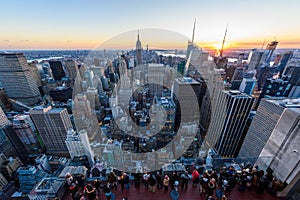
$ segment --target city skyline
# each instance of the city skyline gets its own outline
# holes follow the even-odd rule
[[[191,39],[194,19],[197,19],[195,37],[195,43],[201,47],[213,49],[219,48],[222,41],[226,25],[229,25],[225,48],[261,48],[263,42],[267,43],[275,39],[279,41],[279,48],[299,48],[300,40],[298,24],[300,20],[297,16],[297,9],[300,3],[294,0],[287,3],[280,1],[253,1],[249,2],[219,1],[208,2],[198,1],[181,2],[177,1],[159,1],[143,2],[135,1],[91,2],[87,3],[80,0],[70,2],[50,1],[37,1],[32,0],[24,2],[20,1],[4,2],[0,14],[3,30],[0,36],[0,49],[5,50],[34,49],[92,49],[113,37],[122,33],[138,29],[153,28],[171,30]],[[148,42],[141,33],[141,41],[144,49]],[[170,43],[162,44],[166,47],[175,48]],[[151,46],[159,46],[157,43]],[[125,44],[123,48],[129,48]]]

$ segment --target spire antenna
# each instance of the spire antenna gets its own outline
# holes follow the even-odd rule
[[[196,23],[196,19],[195,17],[193,29],[192,39],[192,43],[194,43],[194,39],[195,31]]]
[[[220,57],[222,57],[224,48],[224,46],[226,38],[228,26],[228,25],[227,23],[226,28],[223,40],[222,45],[222,47],[220,51]]]

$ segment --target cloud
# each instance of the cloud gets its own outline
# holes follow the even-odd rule
[[[4,40],[2,41],[4,42],[10,42],[10,41],[6,39]]]

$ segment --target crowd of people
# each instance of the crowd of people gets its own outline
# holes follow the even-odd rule
[[[178,173],[177,171],[170,173],[162,173],[161,171],[141,173],[135,173],[131,174],[133,178],[133,182],[135,190],[139,190],[142,183],[146,191],[154,193],[159,190],[169,193],[170,200],[178,200],[180,196],[180,192],[183,192],[187,190],[189,186],[199,192],[202,199],[213,200],[225,200],[229,197],[232,190],[237,186],[240,192],[244,192],[248,190],[255,190],[259,193],[263,193],[266,188],[271,188],[278,191],[285,186],[274,178],[271,171],[264,172],[252,167],[245,168],[239,171],[231,166],[220,171],[212,170],[201,171],[196,167],[190,172],[187,171]],[[91,200],[100,199],[101,192],[105,196],[106,200],[115,200],[115,193],[120,187],[126,197],[126,191],[130,190],[130,179],[127,173],[114,170],[108,175],[104,181],[97,178],[93,182],[89,183],[86,182],[84,175],[79,176],[74,178],[71,174],[67,174],[66,177],[67,189],[73,200]],[[127,199],[125,196],[123,199]]]

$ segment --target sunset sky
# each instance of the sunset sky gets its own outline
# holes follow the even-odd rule
[[[200,0],[153,0],[149,1],[135,0],[122,0],[118,1],[92,0],[88,1],[80,0],[7,0],[1,2],[0,13],[1,28],[0,35],[0,49],[91,49],[95,48],[111,38],[125,32],[130,32],[128,39],[121,40],[110,46],[112,48],[122,47],[126,48],[134,48],[135,43],[130,47],[129,41],[135,42],[136,30],[140,28],[143,47],[147,44],[151,47],[176,47],[176,38],[163,44],[159,39],[151,41],[145,32],[148,28],[165,29],[179,33],[180,38],[191,38],[194,18],[197,19],[195,38],[196,43],[203,47],[218,47],[222,41],[226,25],[228,24],[228,30],[226,46],[236,48],[260,48],[264,40],[267,42],[277,39],[279,43],[279,48],[300,48],[300,0],[285,1],[281,0],[253,0],[249,1],[219,0],[204,1]]]

